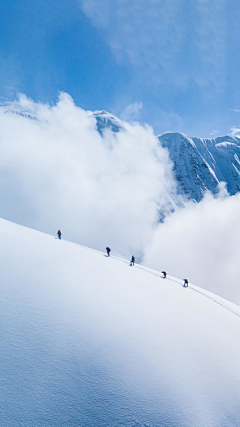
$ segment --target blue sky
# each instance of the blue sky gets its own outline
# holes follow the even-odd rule
[[[55,103],[60,91],[66,91],[72,96],[77,104],[85,109],[98,110],[104,109],[126,120],[137,120],[151,124],[156,133],[167,131],[180,131],[193,136],[204,137],[229,133],[232,127],[240,127],[240,59],[239,52],[240,30],[240,3],[236,0],[73,0],[0,0],[0,95],[3,100],[13,100],[20,91],[36,101]]]

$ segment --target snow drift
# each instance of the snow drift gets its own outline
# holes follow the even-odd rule
[[[0,219],[0,249],[1,293],[0,297],[1,343],[0,366],[1,377],[0,418],[2,426],[45,427],[81,426],[101,427],[136,426],[212,427],[237,426],[240,418],[240,397],[238,392],[240,384],[240,346],[238,337],[240,332],[240,313],[235,305],[193,286],[182,288],[179,281],[173,278],[161,279],[158,272],[140,266],[130,267],[128,262],[69,242],[57,240],[53,237]]]

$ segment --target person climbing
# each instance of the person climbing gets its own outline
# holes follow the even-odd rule
[[[165,278],[166,278],[167,274],[165,271],[160,272],[162,273],[162,277]]]
[[[188,287],[188,279],[183,279],[184,285],[183,283],[183,287]]]
[[[130,263],[130,265],[133,265],[134,267],[135,257],[132,255]]]
[[[58,230],[57,233],[59,239],[61,239],[61,236],[62,234],[60,230]]]
[[[111,249],[108,247],[106,247],[107,255],[110,256]]]

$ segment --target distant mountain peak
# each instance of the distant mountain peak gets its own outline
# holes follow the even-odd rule
[[[37,120],[37,116],[34,114],[30,112],[24,110],[18,109],[10,109],[5,111],[5,114],[14,114],[33,120]]]
[[[229,194],[233,195],[240,191],[240,139],[234,135],[229,135],[213,138],[202,138],[190,137],[181,133],[167,132],[157,136],[162,146],[168,149],[170,157],[174,165],[174,172],[178,185],[178,193],[183,195],[198,202],[201,200],[206,190],[210,191],[215,195],[218,191],[219,182],[226,182],[226,188]]]
[[[121,130],[125,130],[125,128],[123,122],[115,116],[111,114],[104,110],[100,111],[95,111],[94,110],[93,115],[97,122],[97,128],[100,134],[102,135],[104,130],[108,129],[115,133],[119,132]]]

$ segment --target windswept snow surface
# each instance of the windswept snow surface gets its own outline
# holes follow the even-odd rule
[[[1,383],[0,426],[5,427],[216,427],[239,426],[240,414],[240,315],[238,307],[197,287],[182,288],[177,278],[161,279],[158,272],[137,265],[130,267],[128,262],[114,257],[107,258],[105,254],[28,229],[0,219],[0,259],[1,283],[0,308],[1,334],[0,373]],[[104,247],[110,242],[103,242]]]

